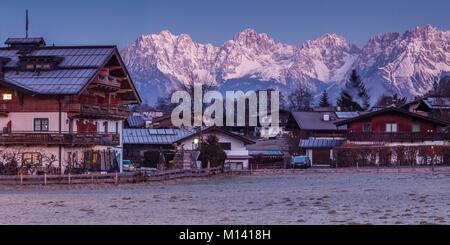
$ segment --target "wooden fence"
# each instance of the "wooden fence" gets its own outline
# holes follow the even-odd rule
[[[157,172],[145,172],[145,171],[125,173],[109,173],[105,174],[97,173],[74,175],[26,175],[4,176],[0,176],[0,185],[60,185],[83,184],[112,184],[129,183],[150,182],[191,178],[209,177],[213,175],[217,175],[223,173],[222,168],[216,168],[193,170],[172,170]]]

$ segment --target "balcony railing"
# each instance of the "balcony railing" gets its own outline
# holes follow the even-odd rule
[[[95,105],[84,104],[80,104],[80,114],[83,115],[87,116],[104,117],[113,117],[126,118],[130,115],[131,111],[131,110],[126,107],[120,106]]]
[[[115,105],[110,105],[94,102],[96,103],[80,103],[75,102],[63,104],[60,109],[58,105],[55,103],[43,105],[41,104],[28,104],[24,110],[19,104],[0,103],[0,114],[7,114],[12,111],[22,111],[45,112],[56,112],[60,110],[64,112],[68,112],[78,114],[85,116],[99,118],[106,118],[127,119],[131,112],[132,111],[125,106]]]
[[[349,141],[364,142],[414,142],[433,141],[450,140],[450,133],[426,132],[398,132],[394,133],[380,132],[350,132],[346,134]]]
[[[60,132],[13,132],[11,133],[0,133],[0,144],[3,145],[75,145],[79,146],[88,145],[96,145],[115,146],[120,145],[120,134],[105,134],[93,132],[74,133],[66,132],[58,133]]]

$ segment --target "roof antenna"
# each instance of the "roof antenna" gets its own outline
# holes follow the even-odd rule
[[[29,24],[28,10],[26,10],[26,38],[28,38]]]

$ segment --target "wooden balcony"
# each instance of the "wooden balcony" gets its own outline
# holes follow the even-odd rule
[[[120,145],[120,134],[105,134],[93,132],[85,133],[79,133],[61,132],[63,133],[55,132],[13,132],[11,133],[0,133],[0,144],[3,145],[56,145],[79,146],[92,146],[97,145],[112,146],[116,146]]]
[[[379,132],[381,133],[375,132],[350,132],[346,134],[349,141],[362,142],[414,142],[435,141],[450,140],[450,133],[425,132],[401,132],[393,133]]]
[[[85,117],[102,118],[124,119],[128,118],[131,112],[131,110],[126,107],[120,106],[114,106],[90,104],[81,104],[80,107],[80,112],[79,110],[80,115]]]

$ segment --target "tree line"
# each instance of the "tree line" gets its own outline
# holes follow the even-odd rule
[[[339,106],[341,111],[363,111],[369,109],[371,105],[370,101],[371,97],[368,93],[366,88],[356,70],[352,70],[349,78],[340,93],[335,103],[331,103],[327,89],[321,92],[318,107],[330,107],[334,105]],[[284,94],[280,93],[280,108],[291,111],[305,111],[312,110],[314,97],[310,89],[304,83],[298,83],[297,87],[293,89],[291,93],[285,98]],[[421,97],[434,96],[450,96],[450,77],[446,77],[439,81],[435,81],[431,90],[426,92],[423,96],[417,97],[414,99],[420,99]],[[139,111],[154,110],[166,112],[170,112],[176,105],[171,103],[170,96],[166,96],[162,97],[158,97],[155,107],[144,104],[135,107],[133,111]],[[407,98],[400,96],[397,93],[392,95],[383,95],[377,101],[376,105],[379,106],[384,107],[392,105],[401,106],[407,102]],[[183,85],[185,86],[184,90],[191,91],[192,85]],[[207,91],[210,86],[204,86],[204,90]]]

